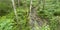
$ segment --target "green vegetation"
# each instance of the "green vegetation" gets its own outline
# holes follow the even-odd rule
[[[13,8],[12,1],[11,0],[0,0],[0,30],[31,30],[29,22],[30,19],[29,19],[29,11],[30,11],[30,0],[20,0],[18,5],[18,0],[14,0],[14,2],[16,7],[16,12],[17,12],[17,15],[18,17],[17,18],[18,18],[18,20],[16,19],[16,15],[15,16],[14,7]],[[44,0],[40,0],[40,3],[39,0],[33,0],[32,2],[34,3],[32,3],[32,9],[33,7],[37,7],[38,6],[39,8],[37,8],[37,14],[41,19],[45,19],[46,22],[43,24],[43,26],[40,28],[41,30],[60,30],[60,0],[46,0],[44,1]],[[39,27],[36,28],[36,30],[38,29],[38,30],[40,30],[38,29]],[[35,26],[37,26],[37,24]],[[46,2],[44,3],[44,2]],[[19,21],[17,22],[17,21]],[[18,6],[19,5],[19,6]],[[39,5],[39,6],[38,5]],[[32,10],[33,11],[33,10]],[[31,14],[32,15],[32,14]],[[43,21],[43,20],[42,21]]]

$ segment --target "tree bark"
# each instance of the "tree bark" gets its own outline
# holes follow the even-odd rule
[[[43,24],[43,23],[42,19],[37,16],[37,9],[38,9],[40,5],[39,6],[40,0],[37,6],[35,7],[32,6],[32,0],[30,0],[30,12],[29,16],[30,20],[29,22],[31,27],[31,30],[40,30],[40,28]]]
[[[17,13],[16,8],[14,1],[15,0],[12,0],[12,3],[15,15],[16,21],[18,24],[18,17]]]

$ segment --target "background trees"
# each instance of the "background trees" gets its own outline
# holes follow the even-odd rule
[[[29,18],[29,15],[33,15],[34,14],[34,17],[31,18],[34,18],[35,17],[35,15],[37,15],[37,17],[34,20],[36,20],[37,19],[40,20],[41,22],[43,22],[43,25],[41,26],[41,28],[38,27],[38,24],[40,24],[40,23],[36,23],[36,21],[35,21],[35,25],[34,26],[37,28],[35,30],[37,29],[37,30],[40,30],[41,29],[41,30],[60,30],[59,28],[60,28],[60,1],[59,0],[32,0],[31,2],[30,0],[14,0],[14,1],[11,1],[11,0],[0,0],[0,30],[32,30],[30,29],[30,24],[29,24],[29,21],[31,17]],[[32,14],[30,14],[31,12],[32,11]],[[17,19],[19,20],[16,22]],[[40,19],[38,19],[38,16]],[[32,23],[33,25],[34,23]],[[15,8],[13,9],[13,8]],[[32,10],[30,11],[30,10]],[[37,10],[35,11],[35,10]],[[16,19],[16,18],[18,18]],[[19,24],[17,25],[17,24]],[[31,3],[31,4],[30,4]],[[30,12],[30,13],[29,12]],[[36,13],[36,14],[35,13]],[[17,16],[18,16],[18,17]],[[42,21],[41,21],[42,20]],[[33,22],[33,21],[32,21]],[[38,21],[39,22],[39,21]],[[17,23],[18,22],[18,23]],[[31,22],[30,22],[31,23]],[[33,26],[32,26],[33,27]],[[38,28],[37,27],[38,27]],[[39,28],[39,29],[38,28]]]

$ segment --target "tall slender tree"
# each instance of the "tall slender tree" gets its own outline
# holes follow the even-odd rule
[[[30,16],[30,21],[29,21],[31,26],[31,30],[40,30],[40,28],[43,24],[43,20],[37,16],[37,9],[41,7],[38,6],[40,6],[39,3],[40,5],[40,0],[38,2],[37,6],[35,7],[32,6],[32,0],[30,0],[30,11],[29,18]],[[36,25],[37,25],[37,26],[36,27]],[[38,28],[37,29],[37,27],[38,27]]]
[[[18,17],[17,13],[16,8],[14,1],[15,0],[12,0],[12,3],[15,15],[16,21],[18,24]]]
[[[29,19],[30,19],[29,22],[31,26],[31,30],[34,30],[33,25],[34,27],[34,20],[32,20],[32,15],[31,17],[32,13],[31,14],[32,7],[32,0],[30,0],[30,8]]]

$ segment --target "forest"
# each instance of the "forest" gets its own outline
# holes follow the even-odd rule
[[[60,0],[0,0],[0,30],[60,30]]]

